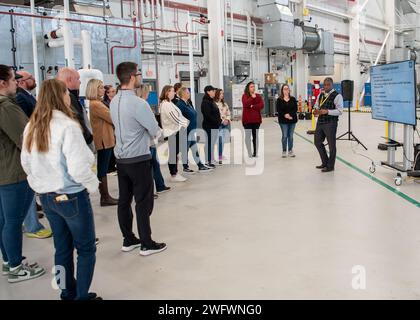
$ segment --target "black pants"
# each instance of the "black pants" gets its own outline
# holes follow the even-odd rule
[[[219,135],[219,129],[212,129],[204,128],[207,137],[205,147],[205,153],[206,163],[210,164],[214,162],[214,154],[216,143],[218,143]]]
[[[138,231],[141,243],[149,246],[152,240],[151,236],[150,215],[152,214],[154,205],[154,190],[151,160],[132,164],[118,164],[119,201],[118,208],[118,218],[121,231],[124,239],[131,240],[135,237],[132,230],[133,224],[133,215],[131,205],[134,196]]]
[[[245,132],[245,142],[249,157],[254,156],[254,157],[258,155],[258,131],[260,128],[260,124],[246,124],[245,126],[244,124]],[[251,136],[252,134],[252,140],[253,150],[252,152],[251,145]]]
[[[168,138],[169,152],[169,158],[168,165],[171,176],[176,176],[178,172],[178,156],[180,152],[180,133],[178,132]]]
[[[316,129],[315,136],[315,145],[320,155],[322,161],[322,165],[330,170],[335,168],[336,155],[337,151],[336,146],[336,141],[338,122],[329,122],[331,123],[318,124]],[[328,156],[324,142],[326,138],[329,146],[330,155]]]

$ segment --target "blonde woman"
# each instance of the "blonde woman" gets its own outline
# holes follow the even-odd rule
[[[224,91],[221,89],[216,90],[215,101],[220,111],[221,117],[222,122],[219,128],[219,164],[222,164],[224,159],[223,156],[224,145],[229,139],[229,135],[231,123],[231,114],[229,106],[225,103],[224,96]]]
[[[93,79],[88,82],[86,93],[86,97],[89,101],[90,115],[90,120],[92,127],[95,146],[97,153],[97,175],[100,182],[99,188],[100,194],[100,205],[103,207],[110,206],[114,206],[118,204],[118,200],[111,197],[108,190],[107,174],[111,157],[115,143],[115,138],[113,125],[111,117],[110,110],[102,101],[105,93],[105,89],[102,81]]]
[[[189,124],[189,122],[182,114],[179,108],[172,103],[172,101],[175,97],[174,87],[170,86],[165,86],[162,91],[160,98],[160,109],[163,132],[164,136],[168,137],[169,149],[169,168],[172,182],[186,182],[186,178],[178,174],[178,156],[180,152],[180,143],[184,143],[180,139],[180,131],[185,132]]]
[[[55,265],[64,268],[65,278],[60,280],[61,300],[100,300],[95,293],[89,293],[94,273],[96,259],[95,228],[92,207],[88,193],[95,193],[98,187],[98,179],[90,168],[94,162],[94,155],[88,147],[83,136],[82,129],[74,112],[71,107],[71,98],[65,84],[60,81],[54,79],[43,82],[40,92],[37,106],[25,130],[21,158],[22,167],[28,176],[28,181],[32,189],[40,195],[42,206],[53,231],[55,254]],[[77,267],[75,269],[73,255],[77,251]]]

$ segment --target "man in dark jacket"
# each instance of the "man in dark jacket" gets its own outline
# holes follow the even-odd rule
[[[172,103],[175,105],[179,105],[177,104],[179,103],[181,99],[178,94],[179,89],[182,87],[182,83],[176,83],[174,86],[175,96],[173,100],[172,99]]]
[[[64,82],[70,93],[72,107],[75,112],[79,122],[82,128],[84,139],[89,146],[93,151],[93,138],[91,126],[89,121],[87,117],[87,113],[85,109],[81,104],[79,100],[79,91],[81,82],[79,73],[74,69],[66,67],[59,70],[57,74],[56,79]]]
[[[22,77],[18,81],[18,87],[17,91],[16,100],[18,104],[22,109],[29,119],[35,109],[36,103],[36,98],[32,95],[31,91],[35,89],[37,85],[33,75],[26,71],[21,70],[16,73]]]
[[[180,99],[177,106],[181,111],[184,117],[189,120],[189,125],[187,129],[187,141],[186,150],[182,150],[183,160],[184,173],[188,174],[194,172],[189,168],[188,159],[188,150],[192,149],[191,150],[195,161],[199,169],[199,172],[202,173],[210,172],[213,170],[207,167],[201,162],[198,149],[197,142],[195,137],[197,128],[197,112],[192,104],[193,103],[189,103],[191,94],[187,88],[181,86],[179,94]]]
[[[23,70],[21,70],[16,73],[20,78],[17,81],[18,88],[17,89],[16,101],[20,108],[21,108],[28,118],[30,118],[35,109],[37,101],[30,91],[34,90],[36,88],[37,84],[32,74]],[[38,215],[37,211],[43,210],[42,208],[36,204],[35,196],[34,198],[24,222],[25,231],[25,235],[30,238],[42,239],[46,239],[52,236],[51,230],[47,229],[40,223],[39,219],[43,215]]]
[[[205,149],[206,155],[207,166],[214,169],[215,167],[214,162],[214,154],[215,144],[218,142],[219,128],[222,121],[219,108],[218,107],[214,100],[215,94],[217,89],[210,85],[204,89],[205,95],[202,102],[201,109],[203,116],[203,128],[207,136]]]

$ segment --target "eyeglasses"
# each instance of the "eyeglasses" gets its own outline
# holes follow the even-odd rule
[[[142,76],[142,73],[140,72],[138,73],[137,73],[134,75],[135,77]]]

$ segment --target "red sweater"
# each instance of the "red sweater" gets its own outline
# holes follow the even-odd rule
[[[262,123],[262,119],[261,112],[264,108],[264,102],[262,98],[259,94],[256,94],[256,98],[252,98],[252,96],[247,96],[249,95],[244,94],[242,98],[243,108],[243,112],[242,121],[244,125],[251,124],[260,124]]]

